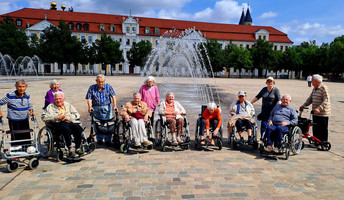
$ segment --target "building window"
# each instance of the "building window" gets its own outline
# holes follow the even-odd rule
[[[105,25],[101,24],[100,27],[100,31],[105,31]]]
[[[119,38],[118,40],[121,44],[122,42],[122,38]]]
[[[243,44],[240,44],[240,47],[243,47]]]
[[[16,21],[16,25],[19,27],[23,26],[22,25],[22,20],[18,19]]]
[[[158,35],[159,35],[159,28],[155,28],[154,31],[155,34]]]
[[[263,40],[266,40],[266,36],[263,36]]]
[[[86,39],[86,37],[85,36],[81,36],[80,41],[85,41]]]
[[[126,33],[130,33],[130,27],[128,25],[126,28]]]
[[[275,52],[277,50],[277,46],[275,44],[274,48]]]
[[[119,64],[119,71],[123,71],[123,67],[122,64]]]
[[[79,23],[77,23],[76,26],[76,30],[81,30],[82,29],[82,25]]]
[[[37,37],[36,33],[31,33],[30,38],[33,39]]]
[[[73,30],[74,28],[74,24],[73,23],[69,23],[68,26],[69,30]]]
[[[133,26],[132,28],[132,32],[135,33],[136,33],[136,26]]]
[[[155,41],[156,45],[159,45],[159,40],[157,40]]]
[[[77,35],[73,35],[71,36],[77,39]]]
[[[89,66],[89,70],[92,71],[94,70],[94,64],[90,64]]]
[[[259,35],[259,39],[262,39],[261,36],[262,35]]]
[[[126,43],[126,45],[130,45],[130,40],[131,39],[127,38]]]
[[[249,45],[246,45],[246,48],[249,49]]]
[[[88,44],[91,45],[92,45],[93,41],[93,37],[92,36],[88,36]]]
[[[113,24],[111,27],[110,25],[110,31],[112,32],[116,32],[116,28]]]
[[[82,64],[82,69],[85,73],[86,69],[86,64]]]
[[[41,32],[40,32],[39,36],[40,34],[40,39],[45,35],[43,34],[45,33]]]
[[[136,39],[135,38],[132,40],[134,46],[135,43],[136,45]]]
[[[84,31],[89,31],[89,24],[85,24],[83,25]]]
[[[286,50],[290,47],[286,46]]]
[[[284,51],[283,50],[283,46],[280,46],[280,50]]]
[[[145,29],[145,34],[150,34],[150,29],[151,28],[147,27]]]

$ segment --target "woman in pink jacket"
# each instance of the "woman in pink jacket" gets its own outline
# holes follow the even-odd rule
[[[152,125],[154,121],[154,114],[156,107],[156,105],[160,106],[160,99],[158,87],[155,84],[156,82],[154,77],[152,76],[148,76],[146,80],[144,81],[144,85],[142,85],[139,91],[142,97],[142,101],[146,103],[149,109],[152,111],[152,115],[150,119]]]

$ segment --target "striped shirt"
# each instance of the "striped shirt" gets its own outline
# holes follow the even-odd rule
[[[311,94],[303,105],[303,106],[307,106],[311,104],[312,104],[312,110],[317,109],[317,108],[320,109],[320,113],[315,116],[321,116],[326,117],[330,116],[331,112],[331,108],[329,91],[327,86],[322,83],[321,83],[319,87],[317,88],[314,87]]]
[[[104,106],[102,105],[107,105],[111,104],[111,97],[115,96],[116,95],[111,85],[110,85],[106,83],[103,86],[102,90],[99,90],[98,85],[96,84],[90,86],[87,93],[85,98],[87,99],[91,99],[92,101],[92,106],[99,105]]]
[[[1,99],[0,102],[0,106],[7,104],[7,118],[15,121],[24,120],[29,118],[29,110],[34,108],[33,107],[30,99],[30,95],[26,92],[24,92],[24,96],[23,97],[19,97],[15,91],[6,94],[6,96]]]

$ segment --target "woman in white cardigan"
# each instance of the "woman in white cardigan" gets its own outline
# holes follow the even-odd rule
[[[182,139],[180,137],[182,134],[184,122],[184,117],[183,119],[182,114],[186,114],[185,110],[178,101],[174,101],[174,95],[171,91],[166,94],[166,100],[160,103],[159,114],[163,114],[166,119],[166,122],[169,124],[171,133],[172,133],[172,143],[174,144],[178,144],[183,143]],[[176,135],[176,126],[177,128],[177,138]]]

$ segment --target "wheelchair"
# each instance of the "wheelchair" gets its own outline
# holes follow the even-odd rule
[[[40,129],[40,130],[37,137],[39,152],[40,150],[40,155],[45,158],[48,158],[52,156],[55,151],[56,153],[55,158],[57,162],[61,161],[66,160],[72,161],[76,160],[80,160],[80,156],[79,158],[70,158],[68,155],[68,148],[66,144],[64,136],[62,134],[56,133],[55,129],[52,125],[51,123],[46,123],[46,125]],[[84,127],[81,136],[81,144],[80,148],[85,154],[89,154],[94,151],[96,147],[94,142],[88,142],[88,141],[84,132]],[[72,139],[71,141],[73,144],[74,140],[73,135],[71,137]]]
[[[155,148],[159,147],[162,151],[166,151],[166,146],[180,146],[181,149],[189,149],[190,147],[190,138],[189,123],[185,114],[182,115],[184,119],[183,130],[183,132],[181,138],[183,142],[183,143],[178,144],[174,144],[169,141],[168,136],[170,132],[170,126],[166,121],[165,115],[159,114],[159,118],[155,123],[155,138],[153,142]]]
[[[246,140],[242,143],[241,141],[240,143],[240,138],[239,133],[237,129],[236,125],[234,125],[231,132],[228,131],[228,134],[227,141],[229,145],[232,145],[233,149],[239,149],[237,148],[241,145],[252,145],[252,149],[255,150],[258,148],[257,131],[257,121],[255,116],[254,114],[253,118],[255,122],[253,123],[252,124],[253,128],[252,129],[252,133],[251,135],[252,139],[252,143],[247,140]],[[247,132],[246,127],[243,127],[243,132],[246,132]],[[242,133],[244,134],[246,133]]]
[[[119,134],[118,136],[119,122],[118,112],[119,111],[115,110],[115,116],[114,116],[110,119],[104,120],[99,118],[92,112],[90,113],[91,117],[91,128],[89,137],[87,138],[87,142],[89,143],[93,143],[95,144],[94,136],[98,134],[107,135],[112,135],[113,137],[112,141],[113,139],[114,147],[118,149],[119,149],[121,144],[120,143]]]
[[[309,144],[313,144],[316,146],[320,145],[321,150],[328,151],[331,149],[331,143],[327,141],[322,141],[320,140],[316,137],[312,135],[310,135],[310,129],[313,125],[312,117],[314,113],[313,109],[310,113],[310,114],[309,118],[303,118],[302,116],[303,110],[300,110],[298,118],[298,126],[301,128],[302,132],[302,138],[304,138],[308,139],[309,143]],[[302,148],[305,146],[304,142],[302,142]],[[309,108],[305,108],[303,109],[307,109]]]
[[[153,147],[153,145],[143,146],[142,144],[140,147],[136,147],[135,145],[134,138],[130,122],[127,122],[123,119],[119,122],[117,131],[118,141],[120,144],[120,151],[123,153],[129,153],[130,148],[135,149],[144,149],[151,150]],[[151,124],[150,121],[149,122],[145,124],[146,131],[148,140],[151,141],[153,141],[153,129]]]
[[[15,130],[11,130],[5,131],[4,119],[0,116],[0,121],[2,129],[2,139],[0,142],[0,153],[1,157],[7,161],[7,169],[10,173],[14,172],[22,165],[26,165],[29,169],[33,170],[37,168],[39,164],[40,153],[37,142],[37,133],[36,131],[37,125],[35,116],[32,116],[31,119],[34,124],[34,129]],[[26,139],[17,139],[16,141],[16,136],[20,134],[26,134],[29,133],[30,138]],[[8,140],[11,136],[11,140]]]
[[[206,138],[204,139],[205,145],[204,145],[201,144],[202,140],[200,139],[200,135],[201,117],[203,113],[207,107],[206,105],[202,105],[201,108],[201,114],[199,114],[199,117],[196,122],[195,135],[195,139],[194,141],[195,145],[195,149],[202,149],[203,145],[207,150],[211,145],[211,141],[210,141],[207,139]],[[210,127],[209,131],[212,135],[212,139],[214,140],[216,148],[217,146],[219,151],[220,150],[221,150],[223,146],[222,137],[223,132],[222,123],[221,126],[217,134],[217,136],[214,136],[213,133],[214,130]]]
[[[288,160],[291,151],[294,155],[295,155],[300,153],[302,149],[302,132],[299,126],[294,126],[288,125],[289,131],[282,133],[282,137],[281,146],[279,149],[279,154],[272,152],[273,153],[267,152],[263,148],[267,146],[267,141],[266,132],[263,132],[259,147],[260,155],[263,155],[264,153],[280,155],[284,155],[285,160]]]

